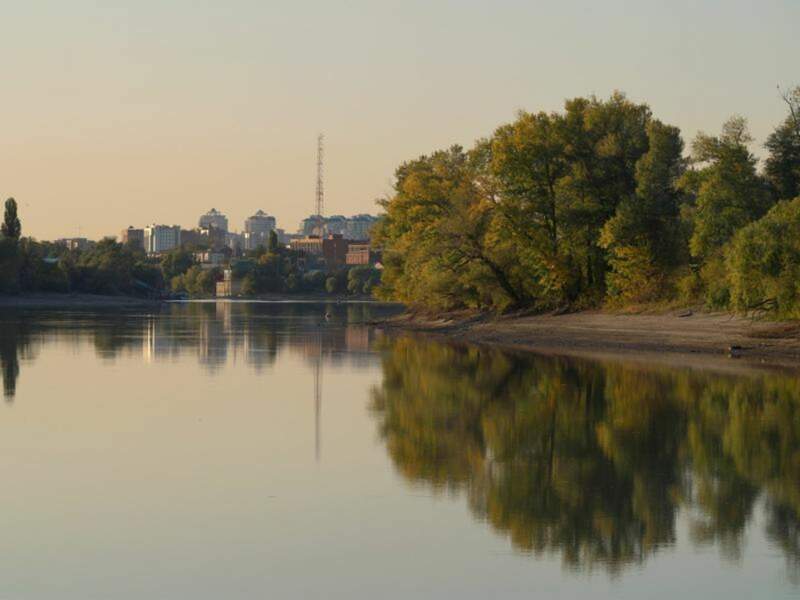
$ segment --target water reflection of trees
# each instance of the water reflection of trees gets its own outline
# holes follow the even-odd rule
[[[210,372],[215,372],[229,361],[242,360],[257,370],[267,368],[275,363],[281,351],[288,350],[314,364],[321,362],[333,365],[346,362],[350,366],[363,366],[370,362],[368,350],[374,338],[374,330],[366,325],[368,321],[398,308],[367,304],[313,304],[192,303],[169,305],[154,313],[110,312],[49,312],[5,314],[0,320],[0,357],[5,397],[8,401],[14,397],[20,370],[20,359],[32,356],[33,348],[49,343],[91,344],[99,357],[110,362],[121,356],[143,357],[148,361],[170,360],[178,357],[193,356]]]
[[[20,372],[20,360],[29,359],[33,354],[33,348],[31,342],[31,335],[29,323],[25,320],[8,321],[0,319],[0,368],[2,372],[3,392],[4,399],[8,402],[13,402],[16,391],[17,380]]]
[[[457,347],[405,339],[387,341],[383,353],[383,384],[373,392],[373,405],[389,454],[403,475],[416,484],[465,493],[473,513],[510,537],[515,548],[532,553],[560,553],[567,568],[586,569],[599,565],[612,572],[642,561],[662,547],[675,541],[678,510],[691,515],[691,538],[696,544],[716,543],[726,556],[739,556],[746,525],[751,521],[759,498],[764,498],[767,537],[785,553],[796,575],[800,557],[800,384],[795,378],[774,374],[738,376],[514,354],[483,348]]]

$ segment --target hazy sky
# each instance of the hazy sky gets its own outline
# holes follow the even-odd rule
[[[622,89],[634,100],[649,102],[658,118],[680,126],[687,141],[699,128],[714,132],[735,111],[748,117],[758,145],[785,113],[775,87],[800,83],[800,4],[797,0],[543,1],[402,0],[398,1],[139,0],[126,2],[9,0],[0,4],[0,194],[19,200],[24,233],[40,238],[117,234],[123,227],[154,222],[195,226],[198,215],[213,206],[227,213],[234,229],[259,207],[277,216],[279,225],[291,231],[314,207],[316,133],[326,133],[326,214],[375,211],[374,199],[390,191],[393,170],[402,161],[456,142],[466,145],[514,117],[516,110],[555,110],[569,97]]]

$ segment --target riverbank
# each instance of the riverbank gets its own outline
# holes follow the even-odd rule
[[[160,301],[128,296],[118,296],[83,294],[35,293],[34,294],[0,295],[0,308],[31,309],[83,309],[106,308],[149,308],[158,307],[161,303]]]
[[[742,359],[748,362],[794,367],[800,366],[800,322],[780,322],[756,321],[723,313],[679,311],[656,314],[624,314],[599,311],[584,311],[559,315],[509,316],[497,317],[465,312],[430,315],[410,312],[377,324],[386,331],[408,331],[430,334],[468,343],[494,344],[522,349],[576,355],[616,354],[650,361],[671,359],[681,355],[691,361],[701,357]]]

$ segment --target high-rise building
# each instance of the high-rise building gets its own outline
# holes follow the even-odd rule
[[[369,239],[371,230],[374,225],[377,221],[378,217],[366,214],[361,214],[348,218],[345,223],[343,234],[345,238],[352,240],[364,241]]]
[[[266,246],[269,241],[269,237],[271,232],[276,230],[276,218],[268,215],[259,209],[254,215],[246,219],[244,224],[243,243],[244,250],[254,250],[261,246]]]
[[[131,245],[138,248],[144,249],[144,229],[143,229],[130,226],[121,232],[121,244]]]
[[[346,237],[345,232],[347,220],[345,216],[341,215],[333,215],[325,219],[325,231],[329,234],[338,234]]]
[[[151,253],[158,253],[167,251],[175,248],[180,245],[180,234],[181,230],[180,226],[174,225],[175,226],[159,225],[154,224],[144,228],[144,247],[146,252]]]
[[[307,218],[302,220],[298,232],[304,237],[308,237],[316,234],[319,237],[320,216],[316,215],[312,215]]]
[[[210,211],[200,217],[198,224],[201,229],[207,229],[213,227],[225,232],[228,232],[228,220],[226,216],[214,208],[213,207]]]
[[[260,233],[267,234],[276,229],[276,221],[275,217],[268,215],[261,210],[258,210],[254,215],[246,219],[244,225],[244,231],[247,233]]]
[[[366,214],[360,214],[349,217],[345,217],[341,215],[336,215],[323,219],[325,234],[335,234],[340,235],[346,239],[361,241],[369,240],[371,229],[377,221],[378,217]],[[307,237],[312,235],[316,235],[319,228],[319,216],[312,215],[302,221],[300,225],[299,232],[302,236]]]

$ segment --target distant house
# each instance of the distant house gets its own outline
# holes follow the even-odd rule
[[[222,251],[211,251],[211,250],[199,252],[195,252],[193,255],[195,261],[205,268],[209,268],[222,265],[226,260],[230,258],[231,251],[227,248]]]
[[[313,236],[292,240],[289,245],[293,250],[317,257],[323,258],[328,266],[344,265],[346,260],[347,253],[350,242],[343,238],[342,234],[329,234],[324,237]]]
[[[61,245],[65,247],[69,250],[73,250],[82,251],[89,249],[94,243],[86,238],[64,238],[55,240],[55,244]]]
[[[223,280],[216,282],[216,297],[221,298],[226,298],[238,296],[241,292],[241,282],[234,280],[233,274],[231,269],[225,269],[223,273]]]
[[[371,264],[371,260],[370,243],[351,243],[348,248],[345,263],[348,265],[367,265]]]

